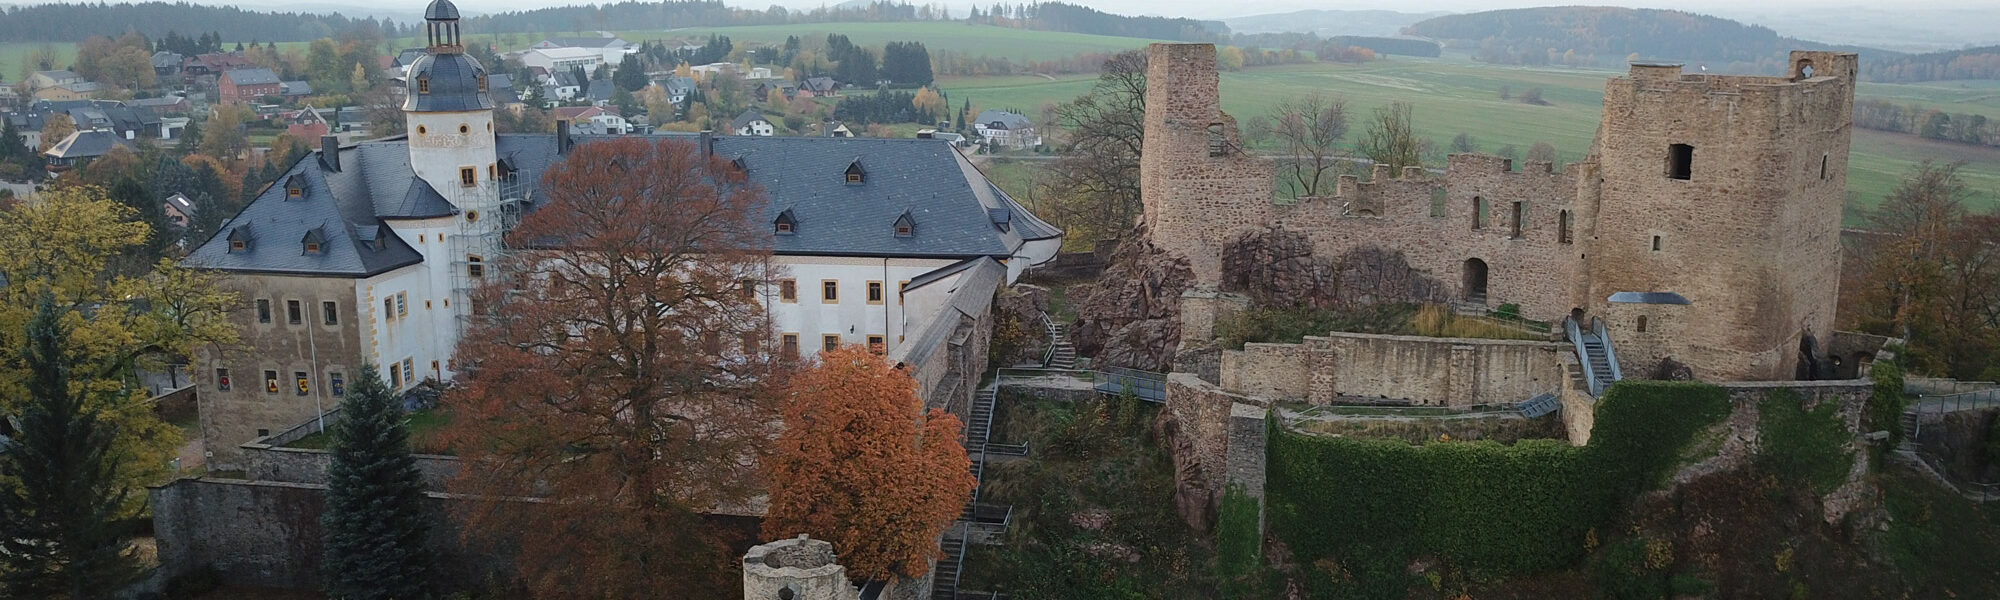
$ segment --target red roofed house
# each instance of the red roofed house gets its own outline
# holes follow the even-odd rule
[[[313,140],[325,135],[330,131],[330,127],[326,120],[310,104],[286,119],[287,133],[301,140]]]

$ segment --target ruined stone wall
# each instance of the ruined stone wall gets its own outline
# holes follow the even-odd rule
[[[1609,81],[1596,152],[1604,180],[1588,271],[1594,310],[1603,308],[1604,298],[1619,291],[1668,291],[1683,294],[1700,316],[1658,352],[1690,365],[1700,378],[1722,380],[1766,380],[1792,377],[1801,333],[1825,340],[1831,335],[1839,269],[1839,225],[1844,196],[1855,66],[1853,54],[1794,52],[1794,77],[1731,77],[1683,74],[1678,66],[1635,65],[1629,75]],[[1675,144],[1692,147],[1685,180],[1671,174]],[[1614,342],[1629,348],[1626,330],[1613,329]],[[1806,62],[1815,68],[1812,78],[1796,78]]]
[[[1518,403],[1542,393],[1558,392],[1565,378],[1560,356],[1567,346],[1548,342],[1339,333],[1307,338],[1301,344],[1247,343],[1242,351],[1224,351],[1220,386],[1228,392],[1275,399],[1299,399],[1317,403],[1345,400],[1375,400],[1431,406],[1461,406]]]
[[[1579,206],[1577,173],[1590,171],[1591,164],[1576,164],[1559,173],[1547,162],[1530,163],[1517,172],[1509,159],[1480,154],[1454,154],[1442,176],[1429,176],[1415,167],[1392,179],[1386,166],[1379,165],[1368,183],[1347,175],[1340,178],[1334,198],[1303,198],[1295,204],[1277,207],[1277,227],[1309,233],[1319,256],[1338,256],[1361,248],[1380,247],[1400,252],[1410,265],[1447,286],[1451,298],[1461,300],[1481,291],[1468,263],[1485,265],[1483,296],[1487,305],[1520,304],[1523,317],[1554,322],[1584,304],[1580,285],[1584,243],[1588,238],[1588,208]]]
[[[1685,361],[1670,354],[1674,350],[1690,346],[1681,339],[1687,334],[1688,321],[1694,317],[1691,305],[1623,303],[1606,303],[1600,316],[1604,320],[1608,332],[1618,332],[1613,336],[1617,344],[1613,349],[1619,362],[1621,373],[1628,378],[1671,379],[1662,369],[1665,360]],[[1706,373],[1694,372],[1696,378],[1709,377]]]
[[[1224,489],[1233,482],[1261,494],[1264,462],[1264,413],[1268,406],[1267,401],[1228,392],[1191,374],[1173,373],[1168,375],[1167,398],[1156,428],[1175,465],[1176,483],[1175,507],[1178,513],[1193,527],[1204,530],[1212,524]]]
[[[1214,45],[1210,44],[1152,44],[1148,50],[1145,132],[1140,170],[1144,223],[1155,246],[1177,257],[1186,258],[1197,288],[1215,289],[1221,278],[1219,250],[1223,242],[1244,229],[1261,227],[1271,221],[1271,200],[1274,196],[1274,179],[1267,165],[1243,152],[1233,119],[1221,112]]]
[[[238,295],[240,304],[229,316],[240,337],[239,344],[226,348],[202,347],[189,372],[198,389],[199,413],[204,444],[212,454],[207,463],[211,469],[242,469],[238,445],[293,425],[338,405],[342,399],[329,393],[331,375],[338,372],[349,385],[358,374],[362,362],[361,319],[356,315],[354,280],[267,275],[237,275],[222,279],[224,287]],[[300,302],[301,324],[289,324],[286,301]],[[322,302],[335,302],[337,325],[326,325]],[[258,299],[270,301],[270,323],[260,322],[256,305]],[[276,372],[278,389],[270,392],[263,377],[265,370]],[[219,390],[218,368],[229,371],[230,390]],[[306,372],[310,387],[302,394],[297,388],[295,374]]]

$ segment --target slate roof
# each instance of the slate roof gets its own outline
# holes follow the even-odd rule
[[[1010,130],[1032,129],[1032,122],[1026,117],[1016,113],[998,110],[985,110],[978,115],[975,122],[989,127]]]
[[[393,66],[408,66],[412,64],[419,58],[427,54],[427,50],[422,48],[403,49],[395,58],[393,62]]]
[[[168,69],[166,68],[179,69],[185,58],[179,54],[167,51],[157,51],[151,57],[151,64],[156,69]]]
[[[476,59],[461,53],[428,54],[412,64],[406,82],[407,87],[403,111],[454,112],[492,109],[494,105],[487,92],[479,88],[485,71]],[[428,91],[420,93],[422,86],[420,80],[428,78]]]
[[[780,212],[789,210],[798,223],[794,234],[773,236],[777,254],[968,259],[1009,257],[1027,241],[1061,236],[1061,231],[1035,217],[992,184],[950,144],[936,139],[712,137],[713,152],[743,165],[750,180],[764,188],[769,202],[758,222],[771,223]],[[423,257],[391,234],[379,252],[364,242],[401,219],[454,215],[458,210],[409,169],[407,140],[398,136],[340,148],[341,172],[327,170],[317,150],[293,166],[279,182],[302,175],[306,192],[303,199],[287,199],[282,184],[266,190],[186,259],[191,266],[241,271],[363,277],[423,261]],[[496,151],[500,163],[516,171],[519,180],[537,182],[558,156],[553,134],[508,134],[497,136]],[[254,225],[248,231],[259,241],[246,250],[230,253],[226,234],[239,225]],[[314,227],[330,233],[319,255],[304,255],[300,240]],[[894,223],[905,213],[916,223],[911,236],[896,237]],[[861,184],[847,184],[843,174],[859,160],[867,174]],[[586,144],[613,136],[577,136],[576,143]],[[996,226],[995,212],[1008,214],[1009,227]],[[695,134],[664,134],[694,143]]]
[[[612,82],[608,80],[594,80],[589,83],[586,94],[590,100],[600,102],[606,102],[610,100],[614,93],[614,86]]]
[[[944,308],[936,312],[929,321],[917,325],[905,344],[900,345],[889,356],[889,360],[902,364],[923,364],[931,354],[943,348],[955,332],[963,319],[984,315],[990,306],[995,290],[1005,282],[1007,268],[992,258],[980,257],[938,269],[919,277],[929,283],[952,273],[964,272],[950,291]],[[915,287],[919,280],[913,279],[910,287]]]
[[[305,96],[313,94],[313,90],[308,81],[295,81],[281,82],[283,95],[292,96]]]
[[[448,0],[434,0],[427,8],[425,12],[425,20],[431,20],[435,19],[442,20],[456,20],[460,18],[459,12],[453,3]]]
[[[224,76],[238,86],[272,84],[278,84],[282,83],[276,74],[266,68],[252,68],[250,69],[234,69],[225,72]]]
[[[74,132],[68,137],[50,147],[45,154],[51,157],[65,159],[92,158],[104,155],[116,147],[126,142],[115,133],[108,130],[89,130]]]
[[[821,76],[808,78],[801,84],[801,88],[816,93],[828,93],[837,91],[839,84],[833,78]]]
[[[504,73],[495,73],[488,76],[488,83],[489,97],[496,103],[502,105],[520,103],[520,96],[513,86],[511,75]]]

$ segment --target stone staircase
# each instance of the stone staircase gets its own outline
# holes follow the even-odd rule
[[[932,600],[955,600],[965,551],[964,539],[953,537],[953,532],[948,532],[942,543],[941,548],[946,555],[938,561],[933,576]]]
[[[1046,329],[1053,349],[1044,365],[1045,368],[1068,370],[1076,368],[1077,358],[1075,346],[1066,337],[1066,325],[1050,320],[1045,313],[1044,320]]]
[[[988,388],[977,391],[966,424],[966,448],[968,452],[982,452],[989,441],[992,421],[996,400],[996,389]]]

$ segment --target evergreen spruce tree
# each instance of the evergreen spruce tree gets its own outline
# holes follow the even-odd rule
[[[372,366],[364,366],[342,401],[341,417],[334,429],[326,506],[322,518],[324,553],[322,565],[326,593],[336,600],[411,600],[430,596],[430,559],[424,548],[428,527],[422,505],[422,483],[410,451],[409,437],[400,405]]]
[[[69,332],[51,298],[45,295],[27,329],[27,349],[23,354],[32,374],[26,386],[30,397],[21,411],[18,438],[0,449],[0,527],[0,583],[0,597],[26,600],[107,598],[136,573],[133,557],[125,552],[132,514],[122,508],[130,490],[118,483],[116,462],[107,454],[116,432],[112,425],[98,420],[80,395],[72,394],[72,369],[66,354]],[[89,387],[79,384],[78,394]]]

